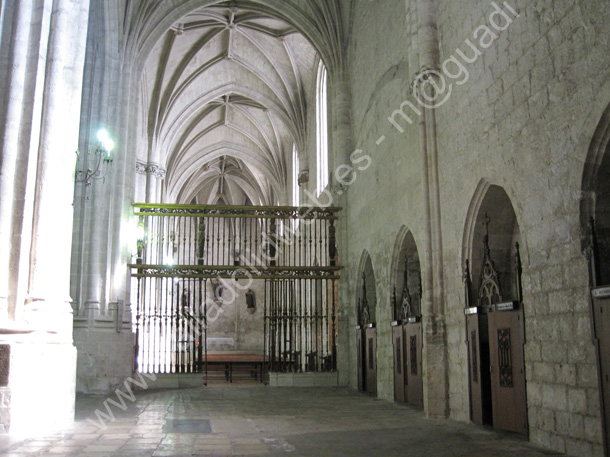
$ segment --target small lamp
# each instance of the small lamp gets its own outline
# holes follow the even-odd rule
[[[248,309],[255,309],[256,307],[256,301],[254,292],[250,289],[246,292],[246,304]]]
[[[75,182],[81,182],[85,184],[85,186],[90,186],[93,180],[104,179],[107,171],[107,164],[112,163],[112,159],[111,152],[114,148],[115,144],[105,129],[100,129],[97,133],[98,144],[93,148],[89,146],[88,154],[90,157],[93,152],[93,158],[92,162],[95,166],[87,169],[87,171],[77,170],[75,176]],[[77,162],[79,157],[79,152],[77,149]],[[100,169],[104,164],[104,170]]]
[[[142,264],[142,258],[144,245],[145,231],[144,221],[142,216],[139,216],[139,220],[137,226],[137,253],[136,264]]]

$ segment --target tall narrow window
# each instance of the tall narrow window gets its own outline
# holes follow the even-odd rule
[[[328,184],[328,131],[327,108],[327,72],[322,60],[318,67],[317,88],[317,193],[319,196]]]
[[[292,166],[293,164],[292,173],[292,194],[293,206],[300,206],[300,190],[298,182],[299,176],[300,167],[298,154],[296,146],[297,145],[293,145],[293,149]]]

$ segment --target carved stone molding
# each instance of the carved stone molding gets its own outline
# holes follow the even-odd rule
[[[435,75],[441,75],[439,70],[426,67],[422,67],[420,70],[413,74],[410,86],[413,94],[417,94],[415,93],[422,88],[422,86],[429,82],[430,78],[431,78]]]
[[[154,174],[155,177],[161,180],[163,180],[164,179],[166,174],[166,170],[161,168],[158,168],[156,172]]]
[[[151,174],[160,180],[164,179],[166,174],[166,170],[162,168],[155,164],[136,162],[136,174]]]
[[[146,174],[146,164],[140,162],[136,162],[136,173],[138,174],[142,174],[142,175]]]
[[[184,31],[184,24],[182,23],[178,23],[171,27],[170,30],[171,30],[177,35],[182,35]]]
[[[301,185],[309,182],[309,170],[303,170],[299,173],[298,178],[298,183],[300,187]]]

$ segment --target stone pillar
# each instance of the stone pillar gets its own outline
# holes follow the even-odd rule
[[[89,0],[32,0],[3,2],[3,31],[7,20],[12,23],[12,33],[8,42],[3,35],[2,48],[8,46],[12,70],[6,81],[7,101],[2,134],[3,150],[0,216],[2,247],[8,239],[12,246],[9,253],[0,260],[2,272],[10,271],[0,286],[4,310],[8,309],[8,319],[1,315],[0,342],[10,353],[8,386],[0,386],[4,400],[0,417],[2,427],[13,433],[30,434],[67,425],[73,421],[76,354],[72,341],[72,311],[69,294],[74,172],[74,152],[77,148],[79,116]],[[40,389],[40,379],[44,379],[45,389]]]
[[[140,162],[136,162],[135,188],[134,197],[134,202],[138,203],[142,203],[146,201],[146,164]]]
[[[438,157],[435,108],[437,94],[435,90],[439,83],[436,78],[440,74],[438,70],[439,46],[436,22],[435,0],[417,0],[417,33],[416,37],[420,69],[414,76],[413,81],[414,96],[421,104],[422,114],[419,124],[419,140],[422,157],[422,192],[424,199],[424,260],[422,264],[423,286],[422,309],[424,346],[423,357],[424,385],[424,407],[427,415],[433,417],[447,417],[449,412],[449,402],[448,365],[442,249],[441,214],[438,171]]]
[[[20,2],[14,1],[3,4],[2,19],[1,51],[3,79],[1,117],[4,121],[0,127],[2,158],[0,169],[0,321],[3,328],[15,320],[16,287],[19,281],[21,242],[21,231],[26,203],[25,199],[26,177],[22,172],[27,169],[29,150],[27,142],[21,139],[28,134],[28,115],[33,116],[31,108],[33,103],[36,80],[36,54],[28,55],[29,37],[40,33],[43,27],[48,29],[48,18],[46,24],[42,24],[42,15],[32,2]],[[39,51],[44,56],[45,48]]]
[[[128,264],[132,253],[129,243],[133,235],[131,203],[134,195],[134,179],[135,163],[133,138],[137,136],[132,108],[137,98],[131,91],[131,68],[130,51],[119,44],[126,38],[121,30],[116,28],[120,14],[109,2],[91,2],[81,118],[80,137],[82,148],[95,147],[97,130],[105,127],[115,144],[112,154],[112,163],[108,165],[104,179],[92,180],[90,186],[79,185],[87,192],[76,202],[85,209],[74,213],[81,228],[78,248],[82,254],[74,257],[72,274],[82,285],[78,301],[82,315],[74,319],[74,342],[78,349],[76,388],[78,392],[106,394],[113,391],[133,373],[133,351],[134,345],[131,323]],[[87,168],[83,163],[78,169]]]
[[[334,172],[341,164],[350,164],[349,158],[353,150],[352,146],[353,142],[351,128],[351,99],[349,85],[344,71],[340,68],[328,68],[329,117],[330,121],[328,136],[329,144],[329,151],[330,193],[327,198],[324,194],[320,197],[320,204],[330,204],[334,206],[347,207],[347,188],[336,182]],[[339,374],[339,385],[350,385],[350,373],[355,372],[356,366],[350,367],[350,361],[355,361],[355,356],[354,321],[350,321],[355,307],[350,300],[350,289],[355,290],[351,287],[348,276],[344,274],[339,282],[337,321],[338,342],[337,367]],[[345,209],[339,213],[339,219],[336,223],[336,233],[338,256],[338,264],[345,264],[348,257],[348,246],[347,213]]]
[[[105,182],[93,181],[87,190],[89,200],[85,201],[86,212],[89,216],[85,221],[85,232],[82,234],[86,248],[85,258],[87,259],[86,265],[84,301],[84,314],[91,324],[100,314],[104,314],[102,307],[102,283],[103,279],[102,266],[106,260],[105,249],[108,232],[108,216],[106,208],[107,198],[105,191]]]
[[[330,180],[331,184],[333,180],[333,172],[340,164],[349,163],[349,157],[352,152],[351,119],[351,97],[349,87],[349,83],[343,71],[337,70],[328,73],[329,77],[328,81],[329,87],[329,104],[331,124],[329,131],[329,170],[331,174]]]
[[[157,203],[161,202],[161,194],[162,188],[161,183],[165,176],[166,170],[162,168],[155,164],[148,164],[145,169],[147,177],[146,200],[147,203]]]

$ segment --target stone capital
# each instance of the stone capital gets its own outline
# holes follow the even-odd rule
[[[424,87],[430,84],[433,79],[439,79],[442,75],[439,69],[431,68],[427,67],[423,67],[419,70],[413,74],[410,85],[412,93],[417,97],[418,91],[423,90]]]
[[[145,170],[147,174],[151,174],[156,177],[156,178],[161,180],[165,178],[166,170],[160,167],[156,164],[147,164],[145,168]]]
[[[141,162],[136,162],[136,173],[139,174],[143,175],[146,174],[146,164]]]

